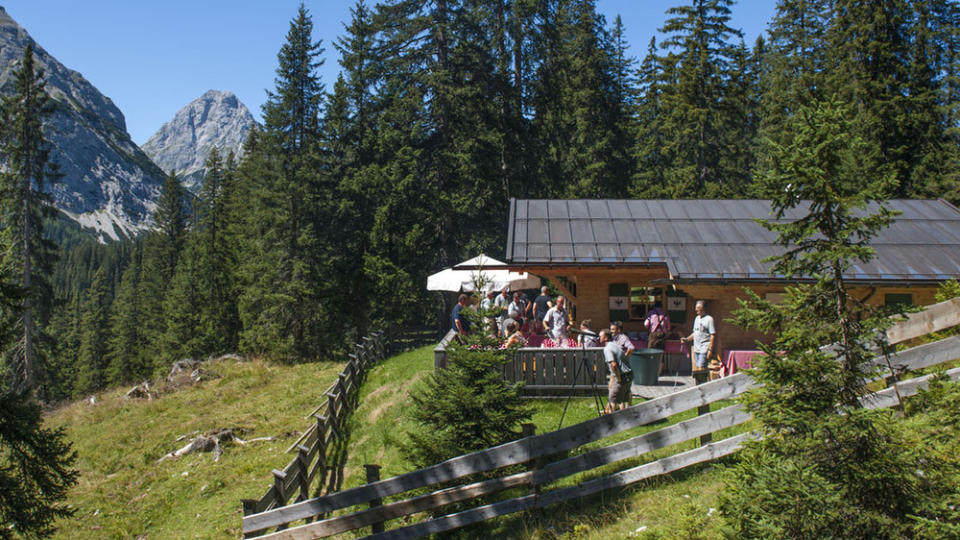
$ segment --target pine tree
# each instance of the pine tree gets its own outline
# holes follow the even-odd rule
[[[889,195],[895,197],[912,197],[921,195],[921,186],[912,185],[915,156],[910,153],[911,140],[916,135],[908,131],[913,124],[908,113],[913,100],[908,91],[910,68],[910,44],[908,34],[908,22],[911,18],[909,3],[903,0],[892,0],[874,3],[863,3],[850,0],[835,0],[833,9],[835,13],[826,36],[831,60],[827,82],[830,91],[837,95],[854,115],[852,124],[855,134],[867,142],[868,155],[877,176],[895,175],[897,184]]]
[[[238,172],[240,181],[248,184],[251,207],[245,218],[240,274],[242,292],[238,302],[239,316],[244,328],[239,339],[244,350],[290,358],[303,358],[321,353],[335,339],[328,323],[330,316],[319,290],[329,277],[322,255],[324,234],[335,234],[334,230],[320,225],[330,222],[331,216],[326,204],[330,196],[329,185],[324,185],[319,148],[320,132],[320,114],[323,86],[317,73],[323,50],[318,42],[312,42],[313,23],[305,7],[301,5],[278,55],[276,90],[270,93],[263,107],[264,124]]]
[[[665,170],[665,181],[674,197],[728,197],[740,195],[746,189],[722,167],[730,148],[739,143],[726,128],[731,122],[725,103],[730,93],[729,83],[733,49],[728,40],[732,37],[742,37],[741,33],[729,26],[731,0],[692,0],[689,4],[668,9],[669,18],[661,30],[668,35],[661,46],[675,52],[676,68],[675,82],[664,95],[664,114],[663,131],[667,135],[663,150],[671,158]]]
[[[141,352],[143,358],[152,360],[153,365],[149,367],[150,371],[162,367],[164,362],[170,358],[163,354],[162,345],[167,328],[167,318],[164,308],[164,302],[183,251],[186,232],[185,202],[186,194],[175,173],[171,172],[164,182],[153,218],[156,229],[144,235],[143,242],[142,265],[136,295],[139,301],[139,309],[142,319],[141,333],[144,337],[145,345]]]
[[[79,347],[77,362],[77,377],[74,387],[74,398],[105,388],[107,381],[110,300],[106,274],[102,268],[95,275],[92,283],[86,292],[81,305],[81,315]]]
[[[21,284],[28,292],[23,299],[22,310],[18,315],[20,340],[5,356],[7,367],[11,371],[18,391],[33,387],[44,378],[40,343],[43,325],[49,310],[52,294],[46,280],[55,256],[55,246],[43,238],[44,218],[52,216],[53,210],[48,197],[43,191],[45,182],[56,178],[57,174],[49,159],[50,148],[43,132],[43,120],[52,113],[53,105],[46,93],[42,70],[36,70],[32,45],[28,42],[18,67],[13,74],[14,95],[3,98],[0,108],[0,162],[5,165],[2,176],[3,226],[13,241],[4,256],[5,260],[20,267],[22,278]]]
[[[760,424],[763,439],[746,443],[740,462],[732,468],[720,507],[736,537],[849,538],[900,537],[906,533],[909,515],[919,500],[920,479],[909,445],[898,436],[885,413],[864,410],[858,401],[872,372],[875,349],[890,323],[886,315],[862,303],[849,293],[843,274],[855,263],[873,258],[869,242],[895,218],[882,201],[893,179],[865,175],[863,142],[851,134],[847,111],[835,101],[800,108],[791,118],[789,126],[796,135],[788,146],[772,143],[768,149],[774,168],[761,178],[763,194],[772,200],[772,219],[764,225],[776,233],[784,254],[773,258],[772,273],[792,279],[813,278],[815,282],[789,287],[783,304],[770,303],[753,294],[736,314],[737,323],[776,336],[773,343],[762,346],[764,353],[751,375],[762,386],[746,396],[745,405]],[[795,221],[782,221],[795,208],[807,213]],[[821,346],[834,343],[833,353]]]
[[[116,297],[111,306],[109,339],[107,355],[108,359],[107,376],[108,383],[115,385],[150,376],[153,367],[148,358],[144,357],[146,338],[142,330],[145,323],[141,300],[139,296],[142,267],[142,242],[136,242],[136,250],[132,259],[123,272],[121,281],[117,289]]]

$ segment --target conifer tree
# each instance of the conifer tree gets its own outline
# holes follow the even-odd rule
[[[663,107],[664,94],[671,83],[667,75],[673,71],[675,60],[670,57],[660,58],[657,54],[656,37],[652,37],[638,71],[638,89],[639,95],[635,110],[636,137],[632,152],[634,164],[634,172],[631,180],[630,195],[637,198],[658,198],[669,193],[666,183],[665,170],[668,160],[663,151],[666,135],[663,131],[664,114]]]
[[[730,197],[742,194],[746,188],[724,166],[725,156],[735,144],[726,128],[731,123],[726,101],[730,93],[729,83],[733,49],[728,40],[732,37],[741,38],[741,32],[729,26],[732,0],[691,0],[688,4],[668,9],[669,18],[661,30],[668,36],[662,43],[663,47],[676,53],[676,68],[675,81],[664,96],[664,114],[663,129],[667,136],[664,149],[670,160],[665,171],[665,181],[674,197]]]
[[[107,381],[110,301],[106,274],[102,267],[95,275],[93,281],[87,290],[81,305],[81,315],[79,347],[77,362],[77,377],[74,388],[74,398],[105,388]]]
[[[502,377],[502,367],[509,352],[499,348],[497,340],[478,332],[461,337],[462,343],[448,349],[448,366],[442,370],[434,371],[413,391],[411,417],[419,427],[409,433],[410,441],[402,449],[407,459],[416,467],[425,467],[456,456],[498,445],[519,438],[520,423],[530,418],[531,410],[520,396],[518,384],[508,384]],[[471,310],[466,314],[471,320],[471,328],[483,328],[483,318],[491,314]]]
[[[913,100],[908,91],[910,64],[910,42],[908,37],[909,3],[904,0],[893,0],[863,3],[850,0],[835,0],[833,9],[835,14],[826,35],[831,60],[827,85],[843,101],[854,116],[852,124],[855,134],[867,142],[867,155],[878,176],[895,175],[897,183],[889,197],[912,197],[921,195],[922,186],[912,185],[916,155],[910,153],[911,139],[916,135],[908,130],[913,125],[908,112]]]
[[[57,172],[49,160],[50,147],[43,133],[43,121],[52,113],[53,105],[46,93],[43,70],[36,70],[32,44],[28,43],[13,76],[13,94],[3,98],[0,107],[0,162],[3,166],[2,181],[3,227],[11,241],[3,260],[20,267],[21,283],[26,292],[18,318],[20,339],[15,346],[5,352],[6,368],[11,371],[18,391],[33,388],[43,379],[40,341],[52,294],[46,279],[55,256],[55,246],[43,237],[44,219],[54,214],[48,196],[44,192],[44,183],[56,178]]]
[[[239,171],[241,181],[247,184],[251,206],[244,223],[244,242],[240,275],[242,290],[238,305],[243,328],[240,338],[242,348],[251,352],[266,353],[288,358],[302,358],[319,353],[331,344],[329,315],[319,290],[330,278],[321,254],[324,234],[336,234],[332,229],[318,226],[331,218],[328,210],[329,190],[324,189],[319,150],[320,110],[324,89],[317,72],[323,50],[312,38],[313,22],[305,7],[301,4],[279,53],[275,92],[270,92],[263,108],[264,124]]]
[[[781,0],[769,28],[769,38],[762,59],[765,68],[760,79],[760,135],[785,144],[792,135],[786,128],[790,116],[800,105],[824,99],[828,49],[825,38],[831,15],[828,0]]]
[[[186,220],[184,207],[186,194],[175,173],[171,172],[164,182],[153,219],[156,229],[146,234],[143,241],[142,267],[136,295],[139,300],[139,305],[143,323],[141,329],[147,344],[141,354],[146,358],[152,358],[155,365],[150,369],[159,368],[169,358],[162,353],[162,345],[166,329],[167,318],[164,309],[164,302],[183,251],[186,232]]]
[[[735,315],[739,324],[776,336],[756,365],[751,377],[762,386],[745,397],[746,407],[760,424],[763,439],[746,443],[740,462],[732,468],[720,507],[735,537],[848,538],[902,537],[909,526],[906,517],[917,503],[922,480],[915,473],[917,465],[907,443],[897,436],[884,412],[865,411],[858,402],[874,369],[875,347],[882,344],[889,319],[850,294],[843,274],[855,263],[873,258],[870,240],[895,217],[882,201],[892,179],[865,175],[864,142],[851,135],[847,111],[835,101],[799,108],[788,124],[796,135],[789,145],[770,144],[772,170],[762,177],[762,194],[772,199],[772,219],[764,225],[775,233],[785,253],[773,258],[772,273],[792,279],[812,278],[815,282],[789,287],[782,305],[766,301],[754,294]],[[802,217],[788,221],[782,219],[793,210],[801,210]],[[832,351],[821,346],[833,343]]]
[[[561,0],[542,4],[540,17],[544,20],[537,46],[541,56],[534,84],[534,134],[540,146],[537,150],[540,161],[538,172],[543,182],[541,196],[562,197],[621,197],[625,195],[631,173],[628,155],[630,146],[627,121],[629,93],[624,91],[626,79],[618,81],[617,50],[604,26],[604,19],[596,13],[595,2]]]
[[[134,256],[123,272],[120,284],[117,289],[116,297],[111,305],[108,355],[107,379],[110,384],[116,385],[149,376],[153,367],[150,361],[144,357],[146,340],[143,330],[145,322],[139,294],[141,290],[140,283],[142,268],[142,242],[136,242]]]

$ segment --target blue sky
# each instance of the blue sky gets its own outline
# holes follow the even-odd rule
[[[300,0],[169,0],[162,2],[131,0],[0,0],[0,4],[39,44],[69,68],[80,72],[103,93],[112,99],[126,117],[128,130],[135,142],[142,144],[183,106],[210,89],[233,91],[258,119],[267,88],[273,88],[277,54]],[[649,40],[666,21],[666,10],[684,0],[598,0],[598,8],[611,24],[618,13],[623,21],[632,56],[643,57]],[[326,49],[326,63],[320,73],[329,90],[339,69],[333,42],[342,32],[354,0],[309,0],[304,2],[314,19],[314,39],[321,39]],[[775,10],[775,0],[739,0],[734,6],[731,26],[742,29],[748,46],[764,31]]]

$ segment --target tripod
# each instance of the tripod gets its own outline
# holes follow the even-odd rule
[[[581,372],[584,368],[589,373],[593,366],[588,366],[585,351],[585,342],[581,339],[579,358],[576,364],[574,376],[571,383],[570,390],[566,399],[557,430],[560,429],[578,380]],[[601,416],[604,409],[602,399],[598,391],[596,381],[596,375],[594,372],[591,376],[591,384],[598,417]],[[570,329],[571,332],[595,337],[598,335],[592,332]]]

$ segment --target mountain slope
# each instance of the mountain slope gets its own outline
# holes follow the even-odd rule
[[[285,451],[311,423],[305,416],[327,398],[322,394],[343,368],[343,363],[327,362],[291,365],[272,364],[258,360],[242,361],[226,359],[205,363],[203,382],[165,391],[161,384],[153,388],[162,392],[152,399],[124,399],[125,387],[97,394],[92,403],[87,398],[48,414],[45,425],[64,428],[78,455],[79,480],[66,501],[77,510],[75,517],[58,522],[55,538],[237,538],[241,523],[240,499],[261,497],[272,484],[271,470],[284,467],[292,458]],[[187,445],[200,432],[230,428],[249,444],[226,444],[217,462],[211,452],[187,454],[175,459],[159,459]],[[271,436],[273,440],[253,440]]]
[[[47,188],[52,195],[55,206],[85,227],[91,228],[103,239],[131,235],[148,226],[163,179],[163,173],[131,139],[126,129],[124,116],[109,98],[103,95],[79,73],[64,66],[38,44],[0,6],[0,94],[11,94],[13,82],[12,75],[17,68],[27,42],[33,43],[38,68],[42,69],[46,78],[46,87],[56,105],[55,110],[45,127],[45,132],[52,145],[51,159],[59,165],[62,178]]]
[[[239,157],[244,142],[254,122],[253,116],[234,94],[228,91],[209,90],[176,113],[173,119],[163,125],[142,147],[148,156],[167,173],[176,171],[183,184],[192,191],[196,191],[202,178],[205,162],[211,149],[217,147],[224,158],[230,150]]]

